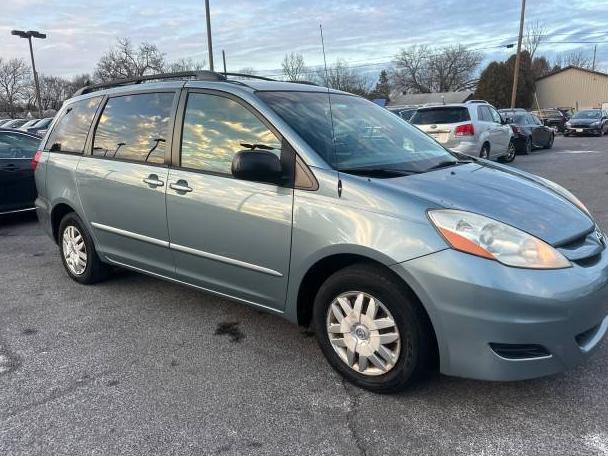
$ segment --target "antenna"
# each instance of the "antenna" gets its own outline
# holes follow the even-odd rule
[[[337,158],[335,143],[335,137],[331,96],[329,85],[329,81],[327,65],[322,24],[319,24],[324,62],[324,67],[327,89],[328,100],[329,104],[330,124],[331,129],[332,145],[334,158],[334,162],[335,166],[339,169]],[[341,183],[339,179],[339,196],[341,196]]]

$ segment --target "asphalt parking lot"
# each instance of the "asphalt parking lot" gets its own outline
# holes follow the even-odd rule
[[[0,218],[0,454],[66,454],[357,455],[608,455],[608,343],[604,343],[589,362],[567,373],[532,381],[512,383],[489,383],[437,376],[400,395],[378,396],[343,383],[325,361],[312,334],[277,317],[179,286],[121,270],[108,281],[93,287],[78,286],[65,275],[55,245],[42,233],[32,215]],[[586,203],[604,230],[608,229],[608,138],[567,138],[557,137],[554,149],[517,157],[513,166],[545,176],[569,188]]]

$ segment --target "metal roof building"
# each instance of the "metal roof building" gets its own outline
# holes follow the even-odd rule
[[[608,74],[572,66],[568,66],[558,71],[551,73],[536,80],[536,101],[541,109],[555,107],[569,107],[577,109],[592,108],[600,108],[602,104],[608,102]]]

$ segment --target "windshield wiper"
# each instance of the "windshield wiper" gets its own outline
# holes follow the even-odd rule
[[[339,168],[338,171],[350,174],[367,176],[374,177],[384,177],[388,178],[393,177],[398,177],[421,173],[421,171],[417,170],[413,170],[392,168],[362,167],[356,168]]]
[[[470,160],[459,160],[455,161],[443,161],[426,169],[425,168],[425,172],[438,169],[443,168],[460,165],[461,164],[471,163],[474,161]]]

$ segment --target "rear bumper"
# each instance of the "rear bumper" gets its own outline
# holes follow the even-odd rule
[[[595,265],[583,267],[575,265],[569,269],[537,271],[505,267],[499,263],[448,249],[431,255],[393,266],[394,271],[410,284],[428,311],[436,333],[439,347],[441,372],[448,375],[486,380],[508,381],[526,379],[553,374],[572,367],[584,360],[596,348],[608,329],[608,253],[604,250]],[[526,345],[542,346],[548,352],[548,356],[534,356],[518,359],[503,357],[491,348],[489,344]]]
[[[50,210],[46,201],[39,196],[35,201],[35,208],[38,220],[40,225],[46,234],[54,240],[53,236],[51,220],[50,214]]]
[[[454,152],[460,153],[475,157],[479,157],[481,150],[481,146],[477,142],[467,141],[463,141],[452,144],[448,143],[443,146]]]

